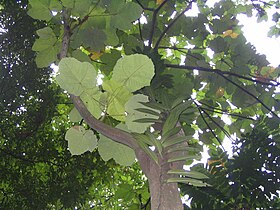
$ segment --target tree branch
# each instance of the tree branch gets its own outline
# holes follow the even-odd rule
[[[263,102],[254,95],[238,84],[227,77],[224,75],[234,76],[243,79],[251,81],[262,84],[275,86],[279,86],[280,85],[277,81],[276,84],[268,83],[254,80],[254,79],[237,74],[232,72],[224,71],[218,69],[214,69],[202,67],[187,66],[170,64],[165,64],[166,67],[182,69],[191,70],[198,70],[207,72],[216,73],[240,89],[248,95],[249,95],[252,97],[262,105],[263,105],[263,107],[273,114],[275,117],[280,118],[277,114],[273,111]],[[273,82],[275,82],[274,80]]]
[[[98,120],[94,117],[93,117],[79,97],[72,95],[70,95],[70,99],[71,98],[73,103],[85,121],[92,129],[94,129],[99,132],[103,135],[113,140],[126,145],[133,149],[135,150],[133,151],[139,150],[139,147],[136,141],[131,134],[116,128],[114,128]],[[69,12],[67,11],[63,11],[63,17],[64,33],[62,43],[62,47],[60,53],[60,59],[61,59],[67,56],[71,33],[71,30],[69,24]]]
[[[157,16],[157,15],[160,10],[165,4],[165,2],[166,4],[168,0],[165,0],[154,10],[153,15],[151,28],[150,35],[148,40],[148,42],[149,40],[148,45],[150,48],[152,44],[152,41],[154,33],[155,27]]]
[[[190,1],[188,5],[180,14],[175,17],[165,29],[161,34],[155,45],[155,48],[153,49],[157,50],[161,41],[165,35],[166,33],[175,23],[183,14],[184,16],[184,13],[190,9],[191,9],[192,5],[192,3],[196,0],[191,0],[193,1]]]
[[[138,149],[138,145],[136,141],[133,137],[132,135],[127,132],[121,130],[110,126],[98,120],[94,117],[93,117],[79,97],[72,95],[71,96],[73,103],[81,115],[90,127],[105,136],[113,140],[128,146],[133,149]]]
[[[214,138],[218,141],[220,145],[223,150],[224,151],[225,151],[224,146],[223,148],[222,143],[221,141],[214,132],[208,123],[203,115],[203,112],[199,106],[196,102],[194,102],[197,107],[201,117],[202,117],[202,119],[210,131]]]
[[[169,64],[165,64],[166,67],[181,69],[188,70],[196,70],[213,73],[216,73],[220,75],[225,75],[234,76],[245,80],[254,82],[259,84],[266,85],[276,86],[280,86],[280,83],[273,80],[268,81],[270,82],[265,82],[256,80],[256,78],[252,77],[252,78],[241,75],[233,72],[225,71],[219,69],[205,68],[206,67],[190,66],[179,65]]]
[[[270,112],[276,117],[280,119],[280,117],[273,111],[263,102],[257,97],[255,95],[248,91],[243,87],[238,84],[225,76],[222,74],[221,74],[217,73],[226,80],[228,81],[240,89],[248,95],[249,95],[255,99],[257,101],[266,109]]]
[[[142,8],[144,10],[150,11],[154,11],[154,9],[153,8],[149,8],[145,7],[144,6],[139,0],[135,0]]]
[[[214,107],[200,101],[197,101],[201,104],[210,108],[202,107],[200,107],[204,110],[212,111],[212,112],[220,114],[225,114],[231,116],[233,116],[241,118],[251,120],[253,121],[256,120],[250,117],[237,114],[233,113],[229,113],[228,110],[225,110]],[[219,111],[216,111],[217,110]]]

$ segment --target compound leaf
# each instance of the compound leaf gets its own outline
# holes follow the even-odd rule
[[[139,102],[148,102],[148,97],[144,95],[140,94],[136,95],[132,96],[129,101],[125,104],[125,110],[127,114],[126,117],[126,124],[129,130],[133,132],[140,133],[144,133],[148,127],[154,123],[155,122],[151,122],[143,123],[135,122],[135,120],[144,119],[144,118],[155,119],[155,120],[159,118],[159,116],[156,116],[150,113],[138,111],[145,108],[146,109],[146,107],[142,104]],[[160,112],[156,110],[150,108],[146,110],[148,110],[149,110],[158,114]]]

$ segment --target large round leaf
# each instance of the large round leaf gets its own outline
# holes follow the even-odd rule
[[[125,86],[132,92],[133,92],[142,88],[146,86],[149,86],[152,79],[154,75],[154,66],[152,61],[147,56],[139,54],[136,54],[127,56],[124,57],[119,59],[116,64],[113,70],[113,74],[112,79],[119,82],[120,83]]]
[[[133,150],[127,146],[124,145],[111,140],[108,138],[102,135],[100,135],[100,139],[98,143],[98,150],[100,155],[104,161],[107,161],[111,159],[112,158],[119,164],[121,165],[128,166],[132,165],[135,160],[135,154]]]
[[[90,63],[86,62],[81,62],[74,58],[64,58],[60,61],[59,66],[59,74],[56,78],[57,81],[60,86],[67,91],[72,94],[78,96],[80,96],[85,90],[90,89],[96,87],[96,82],[97,72],[95,69]]]
[[[68,147],[72,155],[80,155],[88,151],[92,152],[96,147],[97,145],[97,139],[92,130],[86,130],[81,126],[75,126],[71,128],[66,132],[65,138],[68,142]]]

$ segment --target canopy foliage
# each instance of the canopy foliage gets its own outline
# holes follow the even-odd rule
[[[10,5],[2,0],[1,21],[3,30],[1,37],[1,143],[1,190],[0,199],[6,208],[40,208],[71,208],[75,206],[87,209],[91,205],[107,208],[117,207],[134,209],[148,208],[149,198],[145,181],[135,161],[135,156],[149,183],[152,209],[176,208],[182,206],[177,188],[180,182],[181,195],[189,195],[192,199],[192,209],[241,209],[272,208],[280,204],[276,193],[279,188],[279,105],[278,80],[280,68],[271,66],[264,55],[259,55],[242,33],[242,27],[237,18],[237,14],[256,15],[260,22],[272,18],[275,24],[270,31],[270,36],[279,36],[279,2],[254,0],[250,2],[223,0],[209,6],[208,1],[162,0],[127,1],[123,0],[51,0],[45,1],[30,0],[27,9],[27,2],[21,1]],[[183,167],[201,158],[203,146],[209,148],[210,158],[207,166],[195,165],[188,171]],[[229,158],[221,145],[225,137],[233,141],[235,157]],[[60,68],[54,81],[49,66],[54,62]],[[271,18],[266,11],[272,7],[276,11]],[[173,197],[168,196],[168,189],[172,189]],[[226,115],[231,124],[223,120]],[[58,86],[67,91],[67,96]]]

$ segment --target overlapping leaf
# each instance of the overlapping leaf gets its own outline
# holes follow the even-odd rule
[[[86,62],[80,62],[74,58],[64,58],[60,61],[59,66],[59,74],[56,78],[57,81],[60,86],[68,92],[77,96],[80,96],[84,91],[88,89],[95,88],[96,86],[96,81],[97,73],[95,69],[90,63]]]
[[[113,70],[113,74],[112,79],[127,87],[131,92],[133,92],[142,88],[146,86],[149,86],[152,78],[153,78],[154,74],[154,67],[153,63],[147,56],[139,54],[133,54],[135,55],[125,56],[118,60]]]
[[[148,102],[148,97],[144,95],[140,94],[137,94],[130,98],[130,99],[125,105],[125,110],[127,114],[126,117],[126,124],[129,130],[133,132],[140,133],[144,133],[147,128],[154,123],[152,122],[148,123],[143,123],[135,122],[135,120],[143,119],[147,118],[151,119],[155,119],[155,120],[159,118],[159,111],[149,108],[148,108],[139,102],[143,102],[142,103]],[[146,112],[142,112],[146,110],[138,111],[142,108],[142,109],[147,109],[146,111]],[[151,111],[150,113],[147,112]],[[154,114],[151,113],[155,112],[154,113]]]
[[[104,81],[103,86],[104,90],[106,90],[108,94],[107,100],[108,102],[108,107],[106,111],[109,114],[114,118],[118,120],[123,121],[125,120],[125,105],[127,101],[131,98],[132,94],[124,87],[119,83],[111,80],[112,81]]]
[[[65,138],[68,142],[68,147],[72,155],[80,155],[88,151],[92,152],[96,147],[97,145],[97,139],[92,130],[85,130],[84,127],[80,126],[75,126],[71,128],[66,132]]]
[[[132,165],[135,160],[135,155],[134,151],[130,148],[124,145],[111,140],[108,138],[102,135],[101,134],[98,144],[98,150],[100,155],[104,161],[107,161],[113,158],[117,163],[121,165],[128,166]]]
[[[36,62],[36,63],[39,68],[48,66],[57,59],[57,55],[60,49],[60,42],[58,42],[57,38],[53,31],[50,27],[47,27],[37,30],[37,34],[39,35],[39,39],[36,39],[35,43],[33,45],[32,50],[37,51]]]
[[[100,117],[105,105],[100,102],[100,98],[102,94],[106,94],[104,93],[99,92],[97,87],[94,88],[90,89],[89,89],[83,92],[80,97],[81,97],[82,101],[83,101],[87,108],[94,117],[98,118]]]

